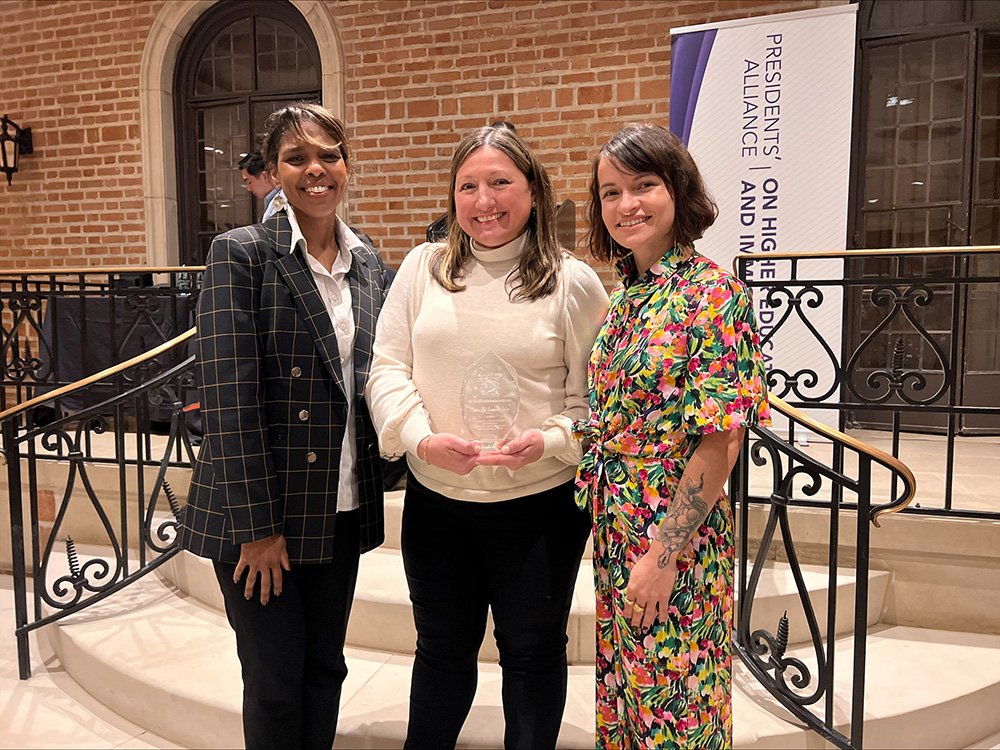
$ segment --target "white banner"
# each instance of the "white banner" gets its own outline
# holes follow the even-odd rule
[[[844,249],[846,244],[853,90],[856,4],[672,29],[670,128],[686,142],[720,208],[719,220],[697,244],[698,250],[729,270],[737,253],[799,252]],[[822,304],[814,308],[819,296],[810,292],[780,296],[774,309],[766,303],[767,290],[755,289],[755,306],[763,337],[789,312],[790,316],[763,349],[779,395],[791,383],[786,399],[827,398],[836,381],[833,354],[840,355],[843,314],[841,289],[821,288]],[[799,261],[798,275],[840,280],[843,275],[843,261]],[[762,259],[752,264],[753,280],[789,278],[790,262]],[[809,412],[836,428],[837,413],[822,409]]]

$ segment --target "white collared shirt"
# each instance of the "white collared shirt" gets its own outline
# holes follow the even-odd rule
[[[292,206],[286,202],[285,207],[292,231],[292,252],[301,252],[305,258],[334,327],[341,363],[345,390],[348,404],[347,423],[343,441],[339,475],[337,511],[342,512],[359,508],[356,469],[356,410],[355,405],[353,355],[355,332],[351,291],[348,276],[353,259],[352,248],[365,245],[338,217],[337,222],[337,238],[339,249],[330,271],[326,270],[321,263],[308,253],[307,243],[298,225]]]

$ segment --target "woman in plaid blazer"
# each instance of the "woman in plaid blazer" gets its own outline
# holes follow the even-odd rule
[[[184,548],[212,560],[236,637],[244,683],[243,721],[247,748],[297,747],[330,749],[335,736],[341,687],[347,671],[343,650],[360,554],[379,545],[384,539],[382,477],[376,436],[363,396],[370,365],[375,323],[386,293],[388,270],[376,251],[335,216],[349,179],[349,152],[343,124],[319,105],[299,104],[279,110],[268,119],[263,151],[276,185],[283,188],[288,204],[267,222],[222,233],[212,244],[198,310],[198,373],[206,434],[195,468],[181,535]]]

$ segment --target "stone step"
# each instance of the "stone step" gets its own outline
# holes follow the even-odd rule
[[[762,628],[776,634],[779,621],[783,615],[787,616],[789,625],[789,643],[796,644],[810,642],[808,623],[791,568],[786,562],[770,560],[766,563],[760,578],[751,613],[751,631]],[[829,570],[819,565],[801,565],[800,570],[821,635],[825,637],[829,604]],[[854,629],[854,611],[856,591],[856,573],[849,569],[839,569],[836,576],[836,622],[835,633],[838,637],[851,634]],[[879,622],[891,577],[889,571],[871,570],[868,577],[869,582],[868,603],[866,623],[870,627]],[[738,588],[739,572],[738,567],[736,578]]]
[[[353,646],[412,654],[416,637],[400,550],[383,547],[362,556],[357,589],[348,632],[348,643]],[[762,575],[751,621],[752,629],[763,627],[775,633],[781,614],[788,613],[790,642],[803,642],[809,640],[809,632],[790,569],[786,563],[770,562]],[[588,561],[583,561],[579,571],[568,630],[568,655],[571,664],[593,664],[595,657],[594,620],[596,612],[592,568]],[[160,570],[178,589],[220,612],[224,612],[224,603],[210,562],[184,552],[168,561]],[[827,605],[828,579],[826,570],[817,566],[803,566],[802,573],[821,628],[825,633]],[[850,633],[853,627],[854,574],[846,571],[837,575],[837,634]],[[890,574],[874,570],[870,575],[868,625],[878,621]],[[480,653],[480,661],[497,661],[498,656],[494,640],[487,636]],[[492,633],[492,619],[486,631]]]
[[[781,615],[788,613],[790,641],[794,643],[810,640],[807,620],[797,592],[795,582],[787,563],[769,561],[760,582],[751,621],[751,628],[764,627],[774,633]],[[827,567],[812,565],[802,565],[802,574],[821,632],[825,634],[828,605],[829,580]],[[851,632],[854,626],[854,599],[856,591],[853,572],[845,570],[837,574],[837,608],[836,635],[842,635]],[[404,490],[393,490],[385,495],[385,517],[386,539],[381,551],[399,548]],[[870,571],[869,578],[868,626],[879,621],[890,577],[887,571]],[[402,585],[400,591],[405,593],[405,580],[401,568],[397,570],[389,565],[380,564],[378,579],[383,591]],[[587,587],[585,602],[592,600],[593,581],[588,568],[588,574],[577,579],[577,600],[581,602],[579,594]],[[582,560],[586,568],[593,555],[593,542],[589,540]],[[365,597],[359,580],[359,596]],[[589,649],[592,664],[593,648]],[[369,566],[374,569],[377,564],[373,562]],[[593,612],[592,608],[587,610],[588,616]]]
[[[863,744],[865,748],[967,748],[985,741],[1000,730],[1000,635],[967,633],[900,626],[878,625],[869,629],[866,648],[865,721]],[[824,746],[818,736],[810,736],[807,743],[786,728],[795,721],[753,677],[740,659],[734,659],[734,682],[747,701],[734,703],[737,731],[735,747],[774,750]],[[852,679],[853,637],[838,639],[835,652],[834,707],[835,728],[850,737],[849,713]],[[800,659],[810,667],[815,682],[816,662],[810,646],[802,646],[787,650],[786,656]],[[822,712],[822,700],[811,709]],[[741,716],[740,707],[751,709]]]
[[[400,550],[391,548],[380,548],[362,556],[356,592],[347,634],[347,644],[356,647],[412,655],[416,641],[416,634]],[[589,564],[582,564],[579,570],[568,628],[568,659],[571,664],[593,664],[595,660],[595,642],[594,633],[596,612],[592,571]],[[160,567],[164,577],[181,591],[220,613],[224,613],[224,602],[210,561],[182,552]],[[479,661],[496,662],[499,657],[493,635],[487,635],[480,650]],[[493,634],[493,622],[490,614],[486,633]]]
[[[241,748],[240,703],[241,683],[234,638],[224,616],[152,575],[81,613],[44,629],[61,663],[80,685],[118,715],[184,747]],[[923,747],[964,748],[1000,731],[1000,637],[900,627],[875,626],[869,635],[865,747],[910,748]],[[348,652],[350,671],[344,691],[337,748],[399,748],[404,736],[411,656],[351,648]],[[736,748],[802,748],[822,745],[820,739],[792,721],[736,660],[734,699]],[[460,740],[460,748],[495,748],[503,742],[499,667],[486,663],[480,665],[480,684],[476,701]],[[560,748],[593,748],[593,667],[582,665],[570,667],[569,698],[559,743]],[[845,699],[850,681],[850,638],[838,642],[839,672],[836,679],[838,721],[845,721]],[[808,647],[789,652],[811,662]]]
[[[88,692],[118,715],[182,746],[196,748],[242,748],[240,668],[235,649],[235,638],[223,614],[184,594],[155,576],[148,576],[114,596],[43,630],[63,667]],[[412,656],[353,648],[346,650],[350,673],[344,686],[337,748],[378,748],[401,747],[404,733]],[[458,747],[487,748],[502,745],[502,721],[499,666],[482,663],[477,697]],[[593,666],[571,666],[568,707],[558,747],[563,748],[593,747]]]
[[[1000,732],[982,739],[969,746],[965,750],[1000,750]]]

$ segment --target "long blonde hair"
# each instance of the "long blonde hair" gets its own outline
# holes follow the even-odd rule
[[[564,250],[559,246],[556,236],[554,193],[547,172],[529,148],[513,129],[505,125],[484,127],[466,137],[458,146],[452,159],[448,208],[448,231],[447,240],[431,259],[430,271],[433,278],[445,289],[454,292],[463,291],[466,287],[458,282],[464,274],[464,267],[471,255],[471,240],[458,223],[456,210],[455,189],[458,170],[469,156],[478,149],[488,146],[500,151],[508,157],[525,177],[533,190],[535,203],[526,225],[527,235],[526,242],[517,266],[507,278],[511,301],[530,301],[548,296],[555,291]]]

